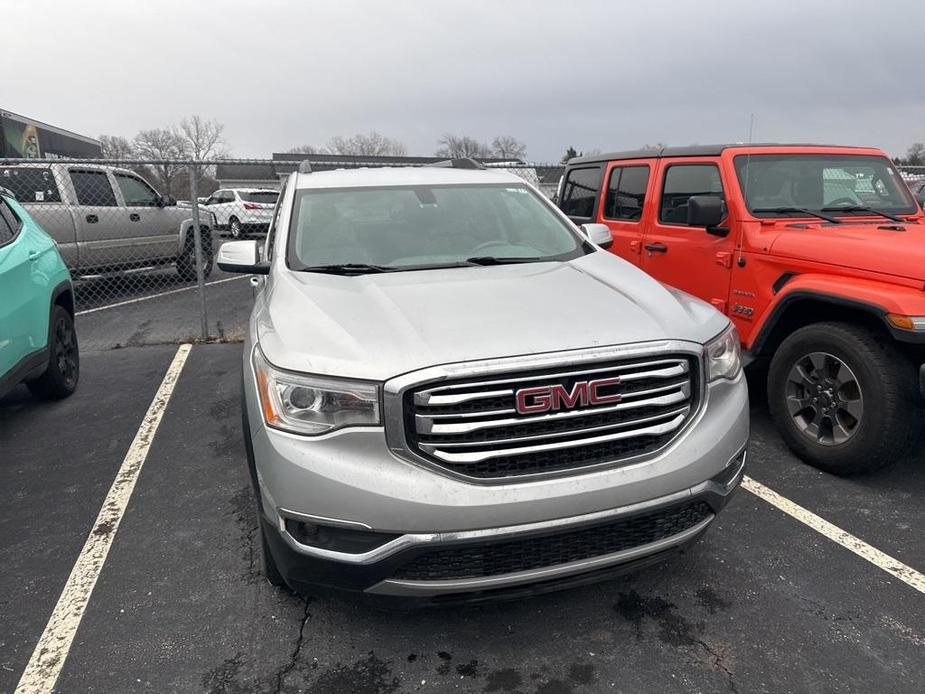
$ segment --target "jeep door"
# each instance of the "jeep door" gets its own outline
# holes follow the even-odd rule
[[[599,210],[598,222],[607,225],[611,230],[614,242],[610,249],[614,253],[636,265],[641,265],[641,250],[644,233],[643,225],[649,222],[652,212],[645,213],[645,203],[651,196],[649,190],[654,184],[654,177],[650,174],[657,164],[655,159],[648,160],[630,160],[623,162],[611,162],[607,167],[607,173],[604,179],[603,200]]]
[[[726,201],[725,191],[731,188],[731,182],[725,182],[717,160],[701,160],[690,158],[660,159],[657,169],[657,180],[654,189],[656,207],[654,218],[647,224],[642,249],[642,268],[657,279],[712,303],[719,310],[725,312],[730,285],[736,234],[729,234],[724,237],[706,232],[706,228],[689,226],[687,222],[688,200],[695,195],[719,196]]]
[[[178,237],[180,225],[169,207],[164,206],[161,197],[150,185],[137,175],[127,172],[112,172],[125,207],[120,208],[120,213],[126,220],[130,236],[130,242],[139,259],[164,259],[176,256],[178,249]]]
[[[68,173],[69,182],[73,190],[74,212],[81,271],[85,273],[98,269],[117,269],[128,267],[137,257],[137,252],[133,247],[131,238],[132,232],[125,208],[120,208],[110,175],[106,170],[89,168],[71,167]]]

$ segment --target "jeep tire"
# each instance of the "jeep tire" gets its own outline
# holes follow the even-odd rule
[[[914,385],[918,382],[912,362],[901,353],[887,336],[855,324],[823,321],[803,327],[787,337],[774,354],[768,375],[767,389],[770,412],[787,445],[804,461],[824,471],[840,475],[848,475],[874,470],[898,461],[908,452],[913,440],[918,413]]]

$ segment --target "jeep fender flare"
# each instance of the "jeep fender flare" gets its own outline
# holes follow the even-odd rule
[[[769,340],[788,312],[802,302],[830,305],[834,308],[851,310],[871,317],[884,326],[895,339],[905,342],[925,343],[925,334],[918,334],[897,328],[888,322],[886,316],[890,313],[905,315],[925,315],[925,292],[920,288],[873,280],[814,274],[793,275],[783,286],[760,318],[755,333],[755,339],[746,347],[753,356],[760,356],[767,348]]]

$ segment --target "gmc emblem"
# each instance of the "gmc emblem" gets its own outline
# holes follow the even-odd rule
[[[620,402],[622,396],[618,394],[601,394],[599,389],[620,384],[620,377],[577,382],[573,385],[570,391],[560,384],[550,386],[534,387],[521,389],[515,392],[516,406],[516,411],[521,414],[533,414],[572,408],[579,406],[597,405]]]

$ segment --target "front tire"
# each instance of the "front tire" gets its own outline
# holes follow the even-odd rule
[[[229,230],[230,234],[233,239],[240,239],[244,237],[243,227],[239,220],[235,217],[231,217],[229,223]]]
[[[917,383],[912,363],[883,335],[855,324],[827,322],[809,325],[794,332],[780,345],[771,362],[767,385],[769,407],[778,429],[788,446],[804,461],[824,471],[839,475],[847,475],[871,471],[894,463],[907,453],[912,443],[917,414],[913,384]]]
[[[195,242],[190,234],[185,243],[183,251],[176,261],[177,273],[183,281],[197,281]],[[207,279],[212,272],[214,260],[212,250],[211,233],[205,232],[200,236],[203,271],[203,280]]]
[[[69,312],[61,306],[55,305],[53,309],[49,329],[49,361],[45,372],[37,379],[27,382],[27,386],[34,396],[44,399],[62,399],[70,396],[76,389],[79,378],[79,351],[73,319]]]

